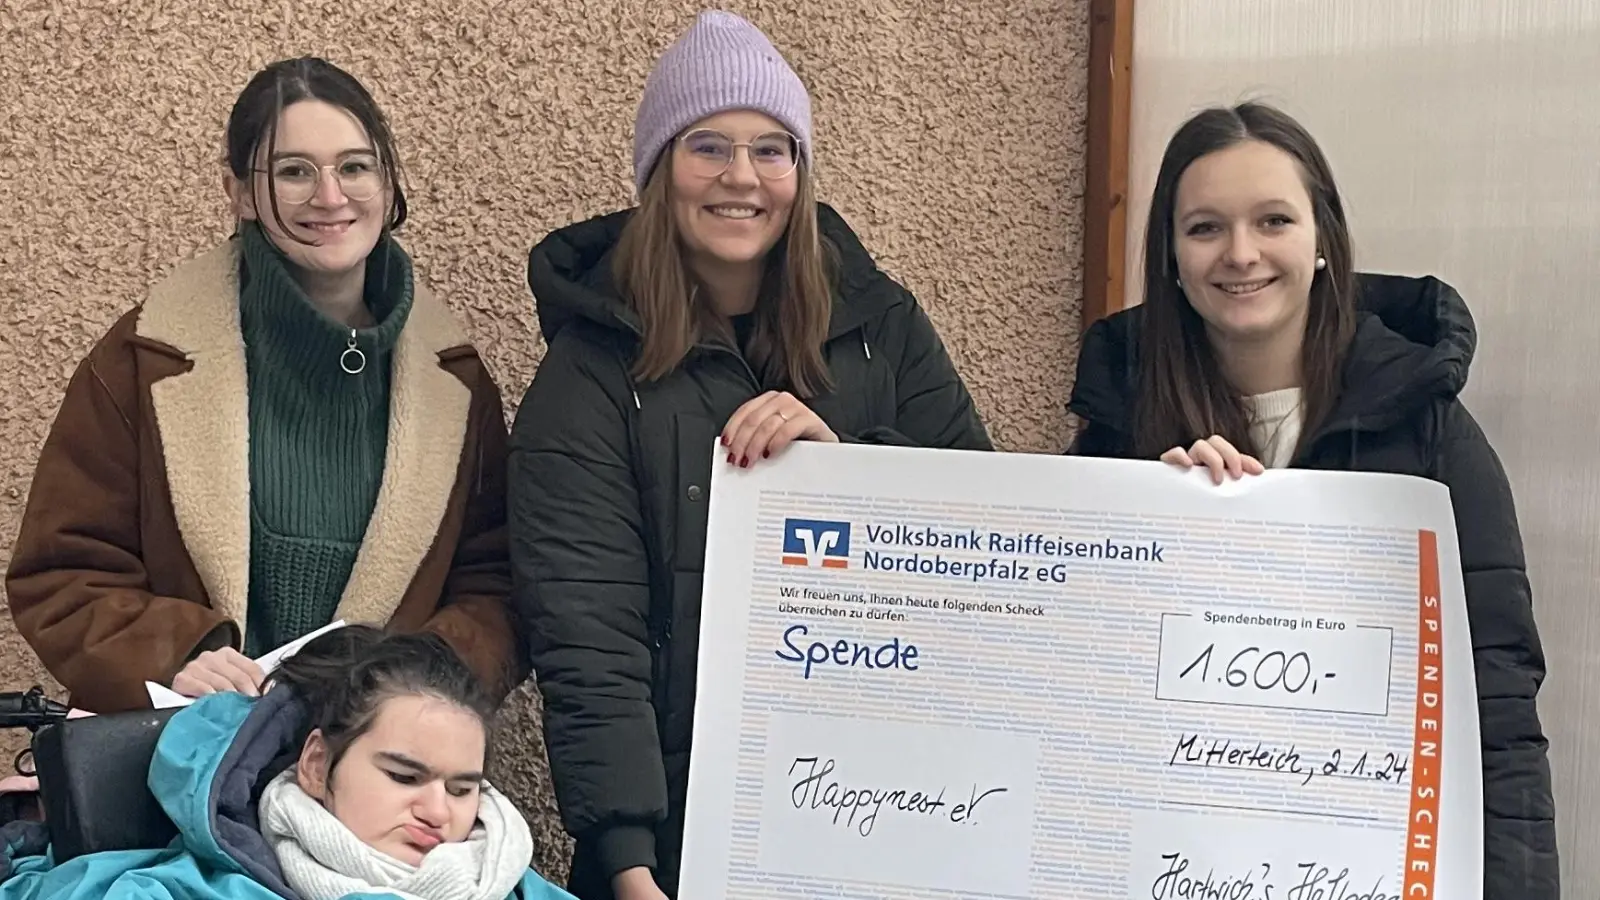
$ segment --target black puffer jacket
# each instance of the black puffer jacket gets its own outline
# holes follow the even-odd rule
[[[1460,400],[1476,342],[1474,322],[1460,294],[1436,278],[1358,275],[1361,315],[1335,410],[1290,465],[1297,468],[1396,473],[1432,478],[1449,486],[1457,526],[1479,695],[1485,807],[1485,900],[1559,900],[1557,851],[1547,746],[1534,700],[1547,670],[1534,618],[1519,528],[1507,476],[1484,434]],[[1141,310],[1137,307],[1095,323],[1085,337],[1070,409],[1087,423],[1070,452],[1094,456],[1128,456],[1136,367],[1135,344]]]
[[[709,341],[695,348],[677,370],[655,383],[636,383],[628,372],[638,338],[637,319],[618,297],[610,276],[611,252],[630,211],[578,223],[554,233],[531,250],[528,275],[548,349],[517,414],[510,443],[510,520],[515,602],[531,636],[532,657],[546,707],[546,736],[556,793],[566,828],[578,839],[570,889],[583,900],[610,897],[609,876],[627,867],[652,865],[665,892],[676,893],[693,710],[712,449],[723,424],[740,405],[767,389],[733,347]],[[992,450],[985,428],[929,319],[911,295],[878,269],[855,235],[833,209],[819,204],[821,231],[839,250],[842,267],[825,354],[837,389],[809,404],[843,440]]]

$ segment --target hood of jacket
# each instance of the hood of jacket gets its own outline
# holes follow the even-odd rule
[[[606,214],[565,226],[549,234],[531,249],[526,279],[535,301],[541,332],[547,343],[571,323],[582,319],[637,339],[642,329],[637,316],[618,291],[612,273],[614,250],[626,223],[638,209],[634,208]],[[840,214],[829,205],[818,202],[817,212],[820,235],[836,250],[839,266],[830,320],[829,340],[844,335],[887,310],[898,299],[899,287],[878,267],[869,252]]]
[[[1357,273],[1357,325],[1345,364],[1338,402],[1318,433],[1381,430],[1410,417],[1431,404],[1457,396],[1465,386],[1476,345],[1475,323],[1463,297],[1452,287],[1436,277]],[[1130,432],[1138,372],[1137,342],[1143,309],[1137,305],[1094,323],[1084,336],[1069,409],[1082,418],[1127,436]]]
[[[298,895],[287,886],[278,863],[260,829],[255,805],[265,784],[297,760],[300,749],[299,737],[306,717],[305,707],[290,689],[274,689],[256,700],[234,692],[207,695],[172,716],[159,738],[149,773],[149,787],[177,828],[185,848],[206,869],[243,874],[281,896],[294,899]]]

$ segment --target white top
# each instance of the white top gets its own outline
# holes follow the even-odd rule
[[[1283,468],[1289,465],[1299,437],[1303,416],[1301,408],[1301,389],[1287,388],[1244,398],[1251,417],[1251,436],[1262,454],[1260,460],[1266,468]]]

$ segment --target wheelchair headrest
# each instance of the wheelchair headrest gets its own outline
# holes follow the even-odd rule
[[[65,720],[42,727],[34,735],[32,748],[46,820],[56,861],[60,863],[77,856],[106,850],[157,849],[166,847],[178,831],[148,787],[148,773],[161,732],[176,709],[135,711]]]

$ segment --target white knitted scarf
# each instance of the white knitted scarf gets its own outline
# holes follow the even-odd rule
[[[404,863],[365,844],[296,783],[293,766],[269,784],[258,803],[262,832],[279,862],[287,884],[306,900],[337,900],[348,895],[381,891],[394,894],[402,900],[506,900],[527,872],[532,860],[532,838],[525,820],[505,796],[486,784],[482,791],[478,821],[465,841],[440,844],[427,853],[419,867]]]

